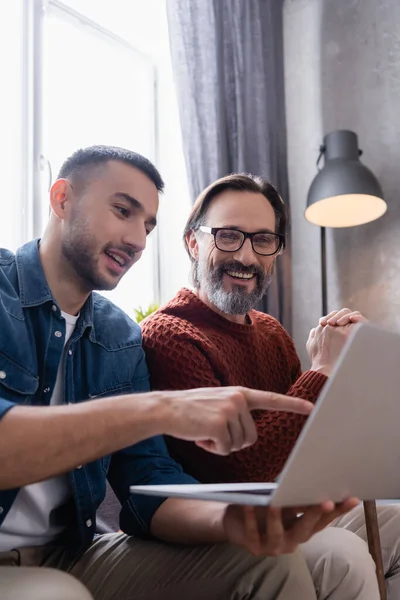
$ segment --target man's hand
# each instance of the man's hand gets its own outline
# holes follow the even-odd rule
[[[325,502],[319,506],[288,508],[239,506],[231,505],[227,507],[223,519],[223,525],[227,541],[243,547],[256,556],[262,555],[273,556],[293,552],[297,549],[298,545],[307,541],[316,533],[322,530],[337,517],[348,512],[360,503],[357,499],[353,498],[341,504],[335,506],[333,502]]]
[[[250,411],[254,409],[268,409],[297,412],[308,416],[314,406],[308,401],[269,392],[257,391],[239,387],[222,387],[178,391],[131,394],[59,406],[41,407],[15,406],[0,419],[0,489],[13,489],[65,473],[77,467],[152,437],[165,434],[196,442],[202,447],[214,453],[225,454],[245,447],[255,442],[257,438],[256,429]]]
[[[307,343],[307,350],[312,364],[311,369],[322,373],[327,376],[330,376],[339,355],[352,332],[355,324],[367,321],[358,311],[352,311],[346,308],[339,311],[333,311],[328,315],[321,318],[317,327],[311,330]]]
[[[234,451],[238,451],[253,444],[257,439],[256,427],[250,411],[257,409],[285,411],[308,415],[313,408],[312,403],[298,398],[287,397],[276,393],[249,389],[241,387],[221,387],[217,388],[207,388],[174,392],[165,392],[162,399],[167,413],[163,415],[164,429],[164,434],[190,441],[194,441],[199,447],[216,454],[226,455]]]
[[[333,311],[326,316],[320,318],[319,323],[320,325],[324,326],[328,325],[333,326],[345,326],[361,322],[365,322],[368,320],[358,311],[352,311],[349,309],[345,308],[340,310]]]

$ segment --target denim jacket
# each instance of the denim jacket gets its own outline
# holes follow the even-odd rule
[[[16,405],[42,406],[49,405],[64,347],[65,322],[47,284],[39,256],[38,239],[21,247],[15,254],[0,248],[0,419]],[[93,293],[82,308],[75,328],[66,346],[64,357],[63,402],[70,403],[93,401],[100,397],[137,392],[146,392],[149,388],[148,372],[142,347],[140,328],[125,313],[99,294]],[[74,525],[69,532],[69,539],[76,551],[82,551],[90,544],[95,533],[96,510],[104,498],[107,478],[121,503],[120,524],[122,530],[128,534],[148,537],[151,519],[163,499],[129,494],[129,485],[138,484],[193,483],[193,479],[182,472],[181,467],[169,457],[162,437],[154,437],[115,453],[81,466],[68,474],[73,500],[71,504],[71,519]],[[0,525],[4,519],[18,494],[18,489],[0,491]]]

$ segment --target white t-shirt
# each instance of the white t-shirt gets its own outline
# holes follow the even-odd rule
[[[67,475],[63,475],[21,488],[9,512],[0,527],[0,552],[22,547],[43,545],[49,543],[61,534],[64,528],[61,524],[56,523],[54,517],[54,511],[65,504],[71,497],[71,492],[69,487]],[[55,386],[50,401],[50,405],[59,405],[63,403],[63,371],[64,353],[58,368]],[[73,316],[63,312],[62,315],[66,322],[66,331],[64,347],[72,334],[79,316]]]

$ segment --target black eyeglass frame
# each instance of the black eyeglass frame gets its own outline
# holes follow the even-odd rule
[[[251,242],[252,248],[255,253],[262,256],[273,256],[279,253],[282,249],[284,245],[285,240],[285,236],[281,234],[267,230],[259,231],[251,233],[245,232],[241,230],[227,227],[216,227],[200,226],[199,229],[201,231],[213,235],[214,239],[214,243],[217,249],[223,252],[236,252],[241,249],[247,238],[249,238]],[[253,236],[263,233],[267,233],[274,236],[279,239],[279,243],[277,248],[274,252],[263,254],[254,249]],[[222,249],[218,246],[217,241],[217,235],[220,230],[225,231],[234,231],[242,234],[243,238],[242,242],[238,247],[233,250]]]

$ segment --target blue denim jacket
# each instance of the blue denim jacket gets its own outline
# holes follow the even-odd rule
[[[49,405],[64,347],[65,322],[47,284],[39,256],[38,239],[21,247],[15,254],[0,248],[0,419],[16,405]],[[74,403],[131,392],[146,392],[149,388],[148,374],[141,342],[140,328],[122,311],[101,295],[93,293],[82,308],[76,327],[67,344],[65,353],[63,397],[65,403]],[[128,534],[147,537],[152,516],[163,500],[151,497],[129,495],[129,486],[135,484],[192,483],[193,479],[182,472],[181,467],[169,457],[162,437],[155,437],[85,465],[68,473],[73,498],[71,519],[75,525],[68,531],[72,545],[78,552],[90,544],[95,532],[96,510],[104,498],[107,477],[121,503],[120,526]],[[0,491],[0,525],[4,519],[16,497],[18,489]]]

